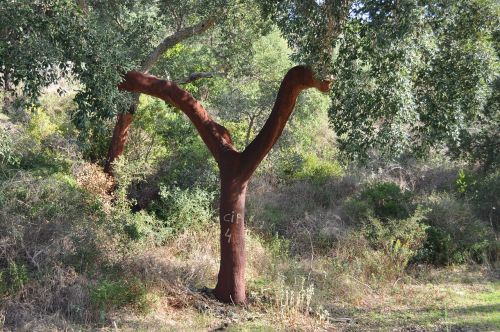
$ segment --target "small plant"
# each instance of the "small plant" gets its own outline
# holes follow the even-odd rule
[[[18,165],[20,161],[20,156],[15,149],[12,139],[9,134],[0,127],[0,165],[2,164],[14,166]]]
[[[114,281],[105,279],[100,281],[90,289],[90,298],[92,306],[99,314],[101,320],[104,320],[106,313],[112,310],[120,308],[127,305],[134,304],[142,307],[146,298],[147,290],[143,283],[137,279],[133,279],[129,280],[121,279]]]
[[[472,173],[464,170],[465,169],[461,169],[458,173],[455,182],[455,187],[458,193],[462,195],[464,195],[469,194],[476,183],[476,180]]]
[[[6,270],[0,270],[0,296],[4,294],[17,291],[23,288],[29,280],[28,271],[26,265],[18,263],[14,261],[10,261]]]
[[[292,287],[286,286],[283,279],[281,278],[278,284],[278,288],[275,295],[275,305],[282,315],[287,316],[302,313],[309,313],[311,310],[311,301],[314,295],[314,284],[305,285],[305,278],[302,278],[298,283],[296,279]]]

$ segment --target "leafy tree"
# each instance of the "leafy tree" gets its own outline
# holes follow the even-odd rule
[[[489,0],[458,1],[436,0],[359,0],[353,1],[331,0],[313,1],[275,0],[262,2],[268,16],[276,22],[295,51],[294,56],[304,62],[317,65],[320,73],[331,73],[335,78],[331,91],[332,105],[330,115],[342,150],[351,158],[365,159],[368,151],[375,148],[383,152],[386,157],[395,157],[409,152],[424,155],[431,149],[445,149],[452,157],[467,157],[488,167],[498,164],[499,126],[498,110],[499,40],[500,7],[497,1]]]
[[[498,2],[485,0],[471,1],[440,1],[436,0],[420,1],[413,0],[397,1],[370,0],[356,2],[342,37],[338,39],[334,71],[336,78],[331,94],[332,100],[331,117],[343,151],[352,157],[365,157],[367,151],[375,147],[390,157],[409,152],[423,155],[431,148],[446,148],[453,156],[462,156],[471,153],[482,160],[496,158],[476,155],[488,145],[493,152],[498,143],[498,109],[493,100],[499,84],[493,84],[499,77],[499,64],[498,51],[495,47],[500,12]]]

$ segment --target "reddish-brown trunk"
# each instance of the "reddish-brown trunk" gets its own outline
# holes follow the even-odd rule
[[[217,298],[221,301],[231,303],[243,303],[246,301],[245,280],[244,278],[246,261],[245,240],[245,202],[247,186],[247,180],[240,178],[238,173],[239,154],[230,152],[228,156],[224,155],[220,164],[220,170],[221,192],[219,214],[220,225],[221,231],[220,236],[221,258],[217,284],[214,292]]]
[[[112,138],[104,171],[109,174],[113,173],[112,172],[112,162],[122,155],[124,150],[126,141],[128,134],[133,118],[133,114],[128,112],[124,113],[120,113],[117,118],[117,122],[115,126]]]

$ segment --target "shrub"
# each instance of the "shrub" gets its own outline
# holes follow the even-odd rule
[[[393,219],[401,219],[408,218],[413,211],[413,207],[411,201],[412,197],[412,193],[408,191],[403,192],[398,185],[390,182],[379,182],[368,185],[356,196],[347,202],[346,209],[358,219],[364,219],[370,216],[384,220]]]
[[[340,164],[336,161],[333,162],[320,159],[316,155],[312,154],[306,154],[302,161],[301,169],[295,174],[295,178],[300,179],[310,179],[313,183],[320,184],[324,184],[328,178],[334,178],[341,177],[344,173],[342,168]]]
[[[428,237],[424,246],[417,258],[423,261],[439,265],[464,263],[470,260],[482,262],[493,242],[493,235],[491,230],[486,223],[479,220],[473,213],[471,208],[468,204],[458,200],[450,194],[434,194],[429,197],[426,205],[429,209],[427,216],[427,222],[430,226],[427,230]]]
[[[426,237],[426,229],[429,227],[422,222],[426,219],[425,214],[426,211],[418,207],[413,215],[405,219],[390,219],[386,221],[371,217],[362,230],[365,237],[369,242],[373,249],[384,252],[392,262],[391,266],[393,266],[397,271],[402,272],[410,260],[424,244]]]
[[[14,143],[10,135],[0,127],[0,165],[4,164],[10,166],[19,164],[20,160],[20,156],[14,148]]]
[[[462,169],[458,172],[455,182],[455,188],[458,193],[462,195],[469,193],[476,183],[476,178],[473,173]]]
[[[15,292],[22,288],[29,280],[29,277],[26,265],[22,263],[18,263],[15,261],[10,261],[6,269],[0,269],[0,296],[9,293]]]
[[[414,214],[405,219],[398,219],[382,220],[372,217],[368,218],[361,229],[352,230],[335,244],[332,250],[333,257],[331,266],[341,279],[347,275],[352,276],[355,280],[359,279],[372,285],[382,284],[393,281],[401,276],[411,260],[425,242],[427,226],[423,222],[425,218],[425,209],[417,208]]]
[[[290,180],[308,180],[315,184],[320,185],[325,183],[330,178],[336,178],[341,177],[344,173],[342,166],[336,161],[331,161],[322,159],[312,153],[301,153],[299,154],[295,153],[286,159],[280,167],[284,176]]]
[[[151,215],[144,211],[126,214],[126,217],[124,229],[129,238],[133,240],[152,240],[157,245],[163,244],[168,237],[173,233],[173,228],[164,225],[163,221],[158,219],[153,215]]]
[[[120,308],[127,305],[134,304],[140,306],[140,307],[145,305],[147,291],[145,286],[139,279],[134,278],[129,280],[121,279],[115,281],[107,280],[101,280],[94,286],[90,288],[90,298],[92,307],[99,313],[101,321],[105,319],[106,313],[111,310]]]
[[[497,238],[500,231],[500,170],[498,170],[490,174],[475,183],[473,187],[473,194],[471,198],[471,202],[473,205],[475,211],[481,219],[491,225],[492,228],[495,233]]]
[[[213,217],[214,213],[212,208],[213,194],[199,188],[187,189],[181,189],[175,186],[168,187],[166,186],[160,186],[160,200],[156,203],[155,210],[158,217],[164,221],[165,226],[177,231],[193,226],[205,223]]]
[[[58,126],[51,121],[51,119],[44,109],[40,107],[37,107],[33,109],[31,118],[28,126],[28,130],[30,134],[36,142],[40,142],[41,140],[45,139],[56,132],[58,130]]]

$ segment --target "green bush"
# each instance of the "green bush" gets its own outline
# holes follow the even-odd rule
[[[0,127],[0,167],[2,164],[4,165],[14,166],[20,163],[20,154],[16,151],[14,147],[14,143],[10,135]]]
[[[163,220],[166,227],[170,228],[175,232],[193,226],[202,224],[212,219],[214,212],[212,208],[212,204],[214,198],[213,194],[199,188],[187,189],[181,189],[175,186],[168,187],[166,186],[160,186],[160,199],[155,206],[155,210],[158,217]]]
[[[384,220],[391,219],[401,219],[408,218],[414,210],[412,203],[412,193],[408,191],[403,192],[398,185],[390,182],[378,182],[365,186],[360,193],[346,202],[346,209],[353,217],[359,221],[371,216],[377,218]]]
[[[325,183],[330,178],[336,178],[341,177],[344,173],[342,166],[336,161],[331,161],[322,159],[312,153],[304,153],[302,154],[292,153],[292,155],[285,159],[280,166],[283,176],[290,180],[308,180],[315,184],[320,185]]]
[[[461,169],[458,173],[455,182],[455,188],[459,194],[463,195],[470,194],[472,190],[476,183],[476,177],[472,172]]]
[[[491,226],[494,232],[498,235],[500,231],[500,170],[492,173],[477,181],[473,187],[471,201],[475,211],[480,218]]]
[[[457,264],[464,263],[470,260],[478,262],[483,261],[487,254],[494,244],[492,231],[488,224],[478,219],[473,213],[470,205],[462,201],[458,200],[450,194],[433,194],[428,199],[426,206],[430,210],[427,214],[427,222],[430,226],[427,230],[427,240],[423,248],[416,259],[438,265]]]
[[[340,177],[344,174],[343,170],[341,166],[337,161],[333,162],[320,159],[316,155],[312,154],[306,154],[302,161],[301,169],[295,173],[294,177],[298,179],[310,179],[313,183],[320,184],[324,184],[328,178],[336,178]]]
[[[29,280],[29,276],[26,264],[15,262],[17,261],[10,261],[5,269],[0,269],[0,296],[10,293],[15,292],[22,288]]]
[[[363,227],[362,232],[372,248],[377,251],[382,251],[392,262],[392,266],[401,273],[408,263],[423,246],[426,239],[426,230],[428,226],[424,224],[425,216],[426,211],[421,208],[417,208],[414,214],[405,219],[391,219],[384,221],[376,218],[370,217]]]
[[[129,238],[133,240],[153,240],[155,244],[160,245],[173,233],[173,228],[165,226],[162,220],[160,220],[153,215],[149,214],[145,211],[141,211],[137,213],[130,213],[126,214],[126,219],[124,229]]]
[[[35,142],[40,143],[42,140],[47,138],[58,131],[58,126],[50,120],[52,119],[42,107],[37,107],[32,109],[31,116],[28,126],[28,131],[31,136]]]

